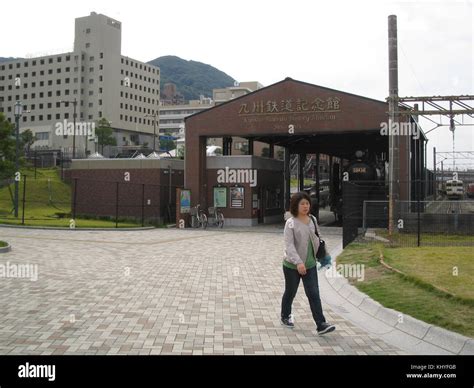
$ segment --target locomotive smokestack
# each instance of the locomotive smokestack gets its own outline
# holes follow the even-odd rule
[[[395,206],[398,199],[399,187],[399,136],[393,134],[392,127],[397,120],[396,110],[398,110],[398,56],[397,33],[397,18],[395,14],[388,17],[388,35],[389,57],[389,146],[389,223],[388,227],[390,237],[394,229],[394,219],[396,216]]]

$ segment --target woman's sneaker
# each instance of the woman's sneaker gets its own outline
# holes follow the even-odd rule
[[[326,322],[324,322],[318,326],[317,331],[319,335],[322,335],[333,331],[336,329],[335,325],[329,324]]]
[[[294,318],[293,314],[289,314],[291,315],[287,318],[281,318],[281,324],[286,327],[290,328],[294,328]]]

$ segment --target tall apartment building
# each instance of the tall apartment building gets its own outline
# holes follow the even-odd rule
[[[158,120],[158,114],[160,95],[160,68],[121,55],[121,23],[107,16],[93,12],[89,16],[77,18],[75,22],[75,36],[73,52],[35,58],[19,59],[0,63],[0,112],[4,112],[8,120],[14,122],[14,106],[16,101],[20,101],[24,107],[25,112],[21,118],[20,131],[29,129],[36,135],[37,141],[33,144],[33,148],[46,149],[59,149],[72,152],[72,135],[57,135],[57,129],[66,122],[73,123],[73,100],[77,101],[76,112],[76,121],[79,125],[96,123],[102,118],[106,118],[114,130],[117,146],[137,145],[145,143],[152,144],[154,128],[153,119]],[[76,148],[76,156],[83,156],[86,146],[86,137],[81,134],[75,138]],[[95,144],[91,138],[87,145],[87,149],[93,152]]]

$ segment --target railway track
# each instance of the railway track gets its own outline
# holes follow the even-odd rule
[[[474,201],[470,200],[464,200],[460,201],[454,200],[444,200],[440,201],[432,201],[427,204],[426,209],[426,213],[437,214],[474,214]]]

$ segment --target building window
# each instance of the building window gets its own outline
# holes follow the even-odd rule
[[[37,132],[35,135],[36,139],[39,140],[49,140],[49,132]]]
[[[90,48],[90,43],[86,43],[85,46],[85,48]]]

